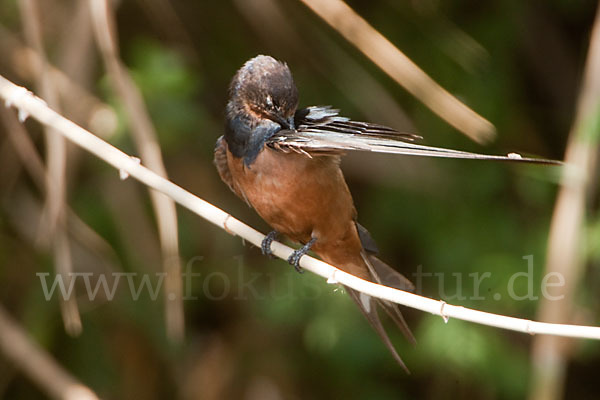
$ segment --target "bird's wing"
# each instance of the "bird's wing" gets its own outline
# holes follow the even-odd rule
[[[422,138],[418,135],[399,132],[392,128],[381,125],[371,123],[352,121],[348,118],[339,115],[339,110],[334,109],[330,106],[313,106],[298,110],[295,114],[294,121],[295,125],[300,132],[306,132],[319,131],[323,129],[333,133],[348,134],[358,134],[364,137],[381,137],[391,139],[408,141],[412,141]]]
[[[245,195],[241,189],[236,184],[232,176],[228,165],[227,156],[227,144],[223,136],[220,136],[217,141],[214,152],[214,163],[221,178],[223,182],[227,184],[230,189],[239,197],[243,200],[250,205]]]
[[[271,137],[267,143],[271,147],[286,151],[293,151],[306,153],[311,155],[323,153],[328,154],[337,154],[349,151],[365,151],[418,156],[464,159],[472,159],[562,165],[560,161],[544,159],[523,157],[515,153],[511,153],[506,156],[481,154],[441,148],[422,145],[411,142],[421,138],[417,135],[398,132],[391,128],[371,123],[351,121],[347,118],[339,116],[338,111],[327,106],[316,106],[298,110],[295,116],[295,130],[281,130]]]

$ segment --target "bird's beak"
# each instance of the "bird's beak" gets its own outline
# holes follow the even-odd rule
[[[287,119],[281,116],[276,116],[275,121],[281,125],[282,129],[284,129],[295,130],[294,117],[293,115],[288,118]]]

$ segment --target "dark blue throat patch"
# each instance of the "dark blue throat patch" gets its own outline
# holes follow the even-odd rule
[[[280,130],[281,126],[277,123],[267,119],[261,119],[258,123],[254,123],[244,116],[238,114],[228,120],[226,125],[225,136],[229,150],[235,157],[242,158],[245,165],[249,168],[254,161],[262,150],[267,140]]]

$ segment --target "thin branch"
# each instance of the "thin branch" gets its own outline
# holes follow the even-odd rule
[[[95,400],[99,399],[97,395],[62,368],[50,355],[37,345],[19,325],[8,315],[0,305],[0,350],[6,358],[10,360],[44,391],[50,397],[62,400]]]
[[[300,0],[305,4],[356,47],[388,75],[448,123],[475,141],[482,143],[494,139],[495,129],[491,123],[461,102],[438,84],[386,38],[346,4],[341,0]]]
[[[47,190],[46,185],[44,164],[35,146],[23,125],[18,120],[14,113],[9,110],[2,108],[0,111],[0,121],[4,123],[9,141],[14,148],[14,152],[27,172],[40,193],[45,194]],[[68,204],[65,204],[66,220],[66,225],[64,228],[68,230],[71,238],[80,243],[91,252],[104,255],[107,263],[113,265],[108,260],[109,256],[116,260],[116,254],[111,245],[107,242],[92,228],[87,224],[70,208]]]
[[[27,134],[23,125],[19,123],[17,117],[7,110],[0,110],[0,119],[5,125],[7,136],[23,166],[34,183],[41,192],[45,193],[46,189],[45,170],[43,161],[37,151],[33,142]]]
[[[146,185],[167,195],[176,202],[229,233],[237,235],[256,246],[260,245],[265,236],[251,227],[236,219],[229,214],[142,166],[135,159],[65,118],[48,107],[45,102],[22,87],[15,85],[0,75],[0,98],[5,99],[6,104],[15,106],[21,113],[26,113],[47,126],[51,126],[71,141],[118,169],[123,174],[130,175]],[[437,315],[442,316],[446,321],[450,318],[455,318],[495,327],[532,334],[542,334],[594,339],[600,340],[600,327],[556,324],[538,322],[488,313],[453,305],[363,280],[312,257],[304,256],[300,261],[301,267],[328,279],[328,283],[340,283],[366,294]],[[273,254],[282,259],[287,259],[294,249],[274,241],[272,245]]]
[[[45,59],[45,65],[66,109],[73,110],[71,114],[81,115],[80,121],[104,138],[108,138],[114,134],[117,124],[117,116],[113,109],[75,81],[63,71],[52,65],[49,61]],[[0,51],[10,62],[13,72],[23,79],[33,80],[43,72],[42,56],[32,48],[23,44],[14,34],[0,23]]]
[[[63,137],[52,132],[52,126],[45,129],[47,161],[46,188],[46,202],[44,216],[41,221],[46,225],[43,231],[43,239],[52,243],[54,263],[57,273],[70,278],[70,272],[72,272],[72,261],[68,236],[64,229],[66,180],[66,142]],[[43,96],[47,98],[52,107],[58,107],[58,96],[48,68],[43,45],[39,11],[37,0],[20,0],[21,15],[27,39],[31,46],[39,54],[41,67],[38,77],[38,85]],[[61,299],[60,304],[65,329],[71,336],[78,336],[83,329],[75,295],[65,299]]]
[[[582,86],[578,101],[575,120],[570,131],[565,160],[569,168],[565,169],[562,179],[562,185],[556,201],[548,242],[546,274],[561,274],[565,279],[566,285],[561,287],[562,301],[550,301],[542,299],[539,307],[538,318],[545,321],[554,322],[572,319],[577,286],[581,278],[585,261],[583,257],[582,234],[590,178],[594,176],[597,162],[596,158],[598,146],[597,127],[594,123],[600,116],[600,5],[597,12],[591,36]],[[533,376],[530,394],[531,400],[554,399],[562,398],[566,369],[567,356],[565,343],[557,338],[538,338],[534,341],[532,358]]]
[[[129,125],[132,131],[134,141],[140,153],[142,161],[151,169],[161,176],[167,178],[160,148],[154,127],[144,103],[142,96],[126,68],[119,59],[114,15],[109,0],[89,0],[90,8],[96,39],[109,76],[116,92],[122,100],[129,118]],[[184,335],[184,322],[181,271],[177,220],[175,203],[165,195],[150,190],[151,199],[158,223],[163,262],[163,269],[166,273],[165,292],[165,314],[168,337],[181,342]]]

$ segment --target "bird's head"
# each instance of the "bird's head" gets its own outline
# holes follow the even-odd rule
[[[245,112],[259,119],[267,119],[277,123],[284,129],[294,129],[294,116],[298,103],[298,92],[293,80],[291,72],[286,64],[269,56],[259,55],[246,62],[238,71],[231,82],[229,93],[228,113],[234,110]]]

